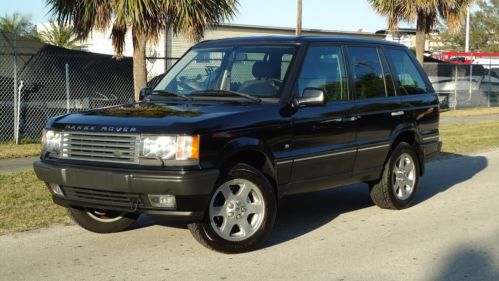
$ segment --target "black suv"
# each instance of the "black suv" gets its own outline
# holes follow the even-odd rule
[[[56,203],[66,207],[75,221],[87,230],[103,233],[120,231],[128,227],[142,214],[186,221],[194,237],[207,247],[224,252],[241,252],[251,250],[268,235],[276,219],[278,200],[287,195],[321,190],[361,182],[368,184],[373,202],[382,208],[403,209],[414,203],[420,176],[424,174],[425,163],[435,157],[440,151],[438,98],[421,67],[408,49],[399,44],[375,40],[327,37],[249,37],[201,42],[193,47],[175,64],[154,89],[148,88],[141,90],[142,102],[70,114],[50,119],[44,130],[42,159],[33,163],[37,176],[46,183]]]

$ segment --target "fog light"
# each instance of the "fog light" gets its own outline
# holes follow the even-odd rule
[[[175,209],[176,207],[176,201],[175,196],[171,195],[153,195],[149,194],[148,197],[150,202],[153,207],[164,208]]]
[[[49,186],[54,194],[59,196],[64,197],[64,194],[60,186],[61,185],[55,184],[49,184]]]

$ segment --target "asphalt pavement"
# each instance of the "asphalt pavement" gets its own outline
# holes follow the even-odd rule
[[[0,159],[0,174],[7,173],[23,171],[32,169],[33,165],[33,162],[38,159],[40,158],[38,157],[28,157],[24,158],[2,159]]]
[[[422,179],[416,205],[403,211],[382,210],[372,205],[365,185],[356,185],[315,193],[290,197],[281,201],[277,225],[268,241],[258,251],[236,255],[220,254],[206,249],[195,241],[183,225],[155,224],[145,218],[132,230],[114,234],[101,235],[88,232],[76,226],[55,226],[45,229],[0,236],[0,280],[305,280],[499,280],[499,150],[472,156],[460,156],[438,160],[427,165],[427,175]]]

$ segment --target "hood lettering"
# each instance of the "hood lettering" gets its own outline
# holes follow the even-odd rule
[[[89,131],[110,132],[117,132],[128,133],[137,132],[137,128],[135,127],[122,127],[108,126],[104,126],[100,127],[91,125],[65,125],[64,129],[68,130],[79,131]]]

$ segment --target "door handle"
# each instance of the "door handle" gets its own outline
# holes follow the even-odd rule
[[[359,119],[359,117],[353,116],[349,117],[346,117],[342,118],[342,121],[347,122],[351,122],[355,121]]]
[[[391,112],[391,116],[399,116],[404,115],[405,112],[403,111],[393,111],[395,112]]]
[[[351,122],[355,121],[361,118],[359,117],[361,116],[352,116],[348,117],[338,118],[326,120],[321,122],[322,123],[332,123]]]

